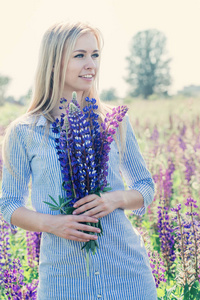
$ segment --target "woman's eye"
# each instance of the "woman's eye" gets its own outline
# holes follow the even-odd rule
[[[81,58],[85,55],[81,54],[78,54],[74,57],[77,58]]]
[[[98,55],[100,54],[96,53],[92,55],[93,57],[98,58],[100,56]]]
[[[84,56],[84,54],[77,54],[77,55],[73,57],[77,58],[83,58]],[[93,54],[92,55],[93,58],[98,58],[99,56],[99,54],[97,53],[95,53]]]

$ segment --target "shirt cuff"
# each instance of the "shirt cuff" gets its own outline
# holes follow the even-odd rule
[[[13,198],[10,200],[6,199],[6,203],[5,207],[3,204],[1,207],[1,212],[3,217],[6,222],[10,225],[11,229],[15,230],[18,227],[14,225],[12,224],[11,223],[11,217],[14,211],[19,208],[22,207],[24,207],[22,203],[23,203],[23,200],[21,199],[13,199]],[[4,202],[5,199],[1,198],[0,201]]]
[[[141,216],[145,214],[148,206],[152,201],[154,196],[154,184],[152,180],[150,179],[148,183],[147,180],[141,181],[131,186],[129,186],[129,189],[132,189],[137,191],[142,195],[144,202],[144,206],[136,210],[132,210],[133,213],[137,215]]]

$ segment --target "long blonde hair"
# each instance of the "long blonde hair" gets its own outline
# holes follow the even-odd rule
[[[33,98],[27,111],[29,113],[43,113],[48,120],[52,121],[52,117],[50,113],[62,96],[62,92],[64,87],[65,76],[68,63],[72,52],[75,46],[77,39],[82,35],[89,32],[92,32],[96,38],[99,49],[100,51],[102,48],[102,44],[103,40],[100,32],[97,28],[85,23],[77,22],[79,23],[58,23],[50,27],[46,32],[43,37],[40,49],[38,65],[35,78],[35,82],[33,94]],[[84,94],[82,98],[89,97],[97,98],[98,78],[98,74],[94,81],[92,89]],[[61,64],[62,58],[64,62],[62,69]]]
[[[8,152],[8,138],[13,127],[20,123],[26,123],[26,118],[33,115],[36,116],[35,121],[37,121],[37,116],[44,115],[48,121],[49,125],[54,119],[51,112],[57,104],[58,100],[62,97],[62,93],[64,86],[65,76],[68,63],[72,52],[79,37],[86,33],[93,33],[96,38],[98,47],[101,55],[103,43],[102,35],[98,29],[86,23],[79,22],[75,23],[68,23],[60,22],[62,23],[57,23],[50,27],[45,33],[43,37],[40,49],[38,64],[36,72],[32,100],[27,110],[26,114],[14,121],[7,129],[3,144],[3,159],[6,164],[9,165]],[[111,111],[112,107],[101,102],[98,95],[98,85],[99,77],[97,73],[91,89],[83,93],[81,104],[82,108],[84,105],[84,101],[85,97],[95,98],[97,101],[98,109],[97,113],[99,114],[101,122],[108,111],[109,113]],[[123,129],[120,123],[120,136],[122,137],[122,131]],[[65,62],[61,68],[62,59]]]

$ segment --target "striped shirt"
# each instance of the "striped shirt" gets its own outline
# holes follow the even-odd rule
[[[67,299],[88,300],[101,299],[108,300],[121,299],[126,300],[130,299],[139,300],[157,300],[155,284],[142,238],[138,232],[131,224],[123,210],[119,208],[101,219],[104,235],[98,238],[99,248],[95,255],[90,254],[90,276],[87,278],[86,271],[85,250],[81,251],[83,243],[61,238],[49,233],[43,232],[41,243],[39,273],[38,300],[63,300]],[[59,212],[50,210],[48,206],[42,201],[49,201],[49,194],[56,200],[59,194],[64,197],[65,193],[61,187],[62,181],[61,171],[55,147],[55,138],[58,134],[52,132],[52,126],[50,126],[49,134],[44,139],[44,133],[47,123],[45,116],[40,116],[35,126],[29,126],[25,124],[18,125],[15,130],[15,134],[11,135],[12,143],[10,162],[15,171],[15,176],[9,172],[4,165],[3,170],[2,195],[0,202],[1,211],[6,221],[10,223],[12,213],[19,207],[26,206],[29,192],[28,185],[31,177],[32,181],[31,196],[32,205],[34,210],[45,214],[58,214]],[[111,144],[111,149],[109,156],[108,181],[113,191],[125,189],[123,178],[127,184],[129,189],[137,190],[142,194],[145,206],[132,212],[139,215],[144,214],[154,195],[154,185],[151,175],[147,169],[143,158],[140,152],[135,136],[128,117],[126,117],[127,122],[125,150],[120,164],[119,152],[115,140]]]

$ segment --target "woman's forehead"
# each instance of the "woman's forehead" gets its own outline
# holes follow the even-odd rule
[[[89,32],[85,33],[78,38],[75,44],[74,51],[81,50],[87,50],[98,51],[99,49],[99,47],[96,36],[92,32]]]

